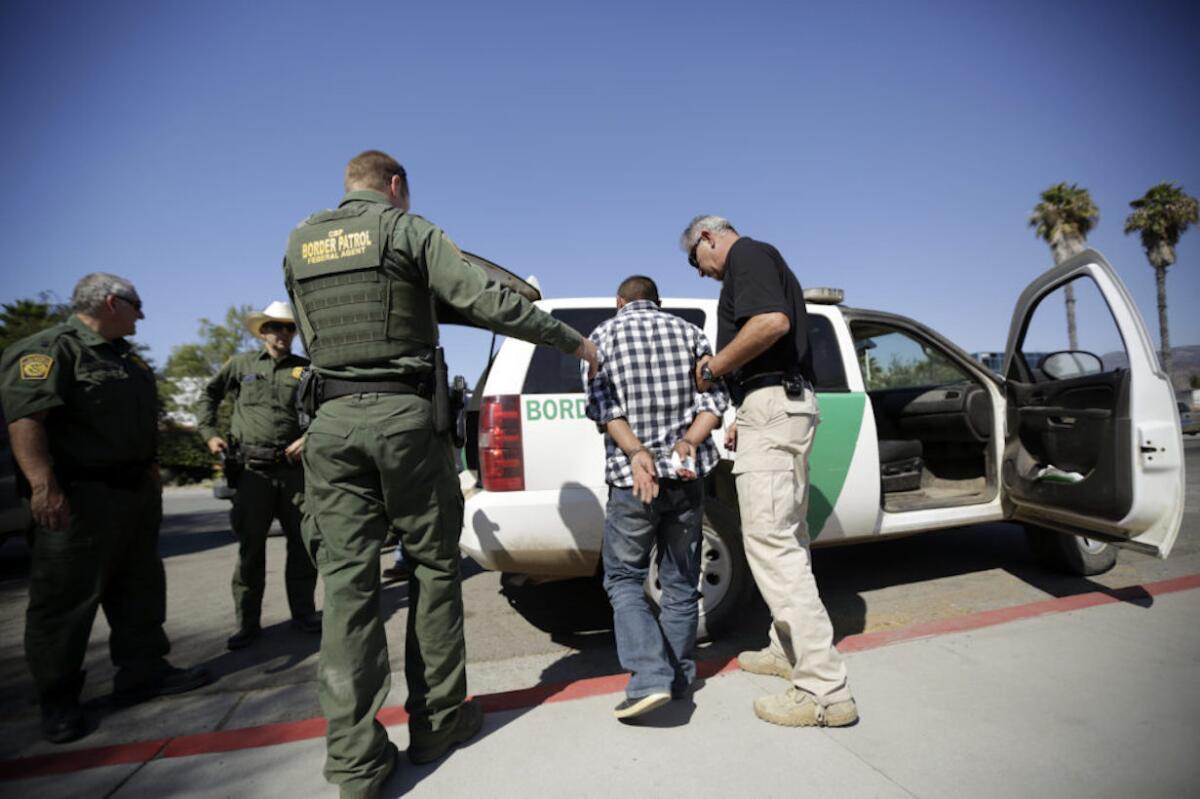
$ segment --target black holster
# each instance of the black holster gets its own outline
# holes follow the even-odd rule
[[[320,378],[316,371],[310,367],[305,367],[301,373],[296,394],[296,407],[299,425],[302,430],[306,430],[317,412],[319,405],[319,388]]]
[[[236,489],[245,467],[245,460],[240,443],[236,441],[230,441],[226,449],[221,453],[222,469],[227,486],[231,489]]]
[[[462,376],[455,376],[452,387],[450,380],[442,346],[434,349],[434,391],[432,409],[434,432],[439,435],[451,433],[455,447],[462,447],[465,440],[465,429],[461,418],[465,405],[466,381]]]

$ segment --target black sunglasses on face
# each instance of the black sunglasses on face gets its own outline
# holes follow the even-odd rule
[[[703,238],[699,239],[693,244],[688,253],[688,263],[694,268],[699,271],[699,265],[696,256],[698,247]]]
[[[129,297],[119,294],[114,294],[112,295],[115,299],[119,299],[129,304],[140,312],[142,309],[142,302],[138,299]]]
[[[295,332],[297,326],[293,323],[267,322],[262,325],[260,329],[263,332],[271,332],[275,333],[282,332]]]

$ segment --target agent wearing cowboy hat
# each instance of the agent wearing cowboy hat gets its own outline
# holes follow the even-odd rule
[[[235,354],[206,385],[199,404],[200,431],[213,455],[228,449],[227,441],[217,433],[217,411],[225,396],[234,396],[230,438],[238,442],[245,465],[233,503],[232,524],[239,541],[238,561],[231,581],[239,629],[226,641],[229,650],[250,646],[260,633],[260,619],[265,580],[266,538],[273,519],[279,519],[287,540],[285,583],[293,624],[313,634],[321,630],[320,615],[315,611],[314,594],[317,572],[301,540],[301,514],[295,500],[304,493],[304,481],[300,458],[304,443],[295,403],[299,377],[309,361],[290,352],[296,327],[289,304],[275,300],[261,312],[248,315],[246,322],[249,331],[265,343],[261,351]]]

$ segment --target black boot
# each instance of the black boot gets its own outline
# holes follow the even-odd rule
[[[295,627],[307,633],[318,634],[322,632],[322,613],[314,611],[310,613],[304,614],[293,618],[292,623]]]
[[[227,648],[230,650],[235,650],[247,647],[255,641],[261,631],[260,626],[243,626],[235,633],[227,639]]]
[[[87,733],[83,711],[77,701],[69,701],[42,706],[42,730],[44,738],[49,742],[58,744],[70,742],[84,737]]]

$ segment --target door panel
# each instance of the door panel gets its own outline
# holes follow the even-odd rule
[[[1166,557],[1178,533],[1183,511],[1184,481],[1179,426],[1170,383],[1160,368],[1152,340],[1134,303],[1112,266],[1096,251],[1087,250],[1042,275],[1024,290],[1014,311],[1005,357],[1006,439],[1001,472],[1007,516],[1070,532],[1106,540]]]
[[[1012,500],[1038,505],[1049,505],[1083,514],[1093,514],[1115,522],[1127,515],[1132,503],[1128,448],[1121,443],[1129,441],[1128,396],[1129,370],[1116,370],[1106,373],[1050,383],[1024,384],[1009,380],[1006,393],[1010,411],[1009,430],[1016,430],[1018,439],[1006,448],[1004,483]],[[1042,477],[1045,465],[1065,473],[1085,476],[1080,482],[1060,482]],[[1034,467],[1018,471],[1019,454],[1033,462]]]

